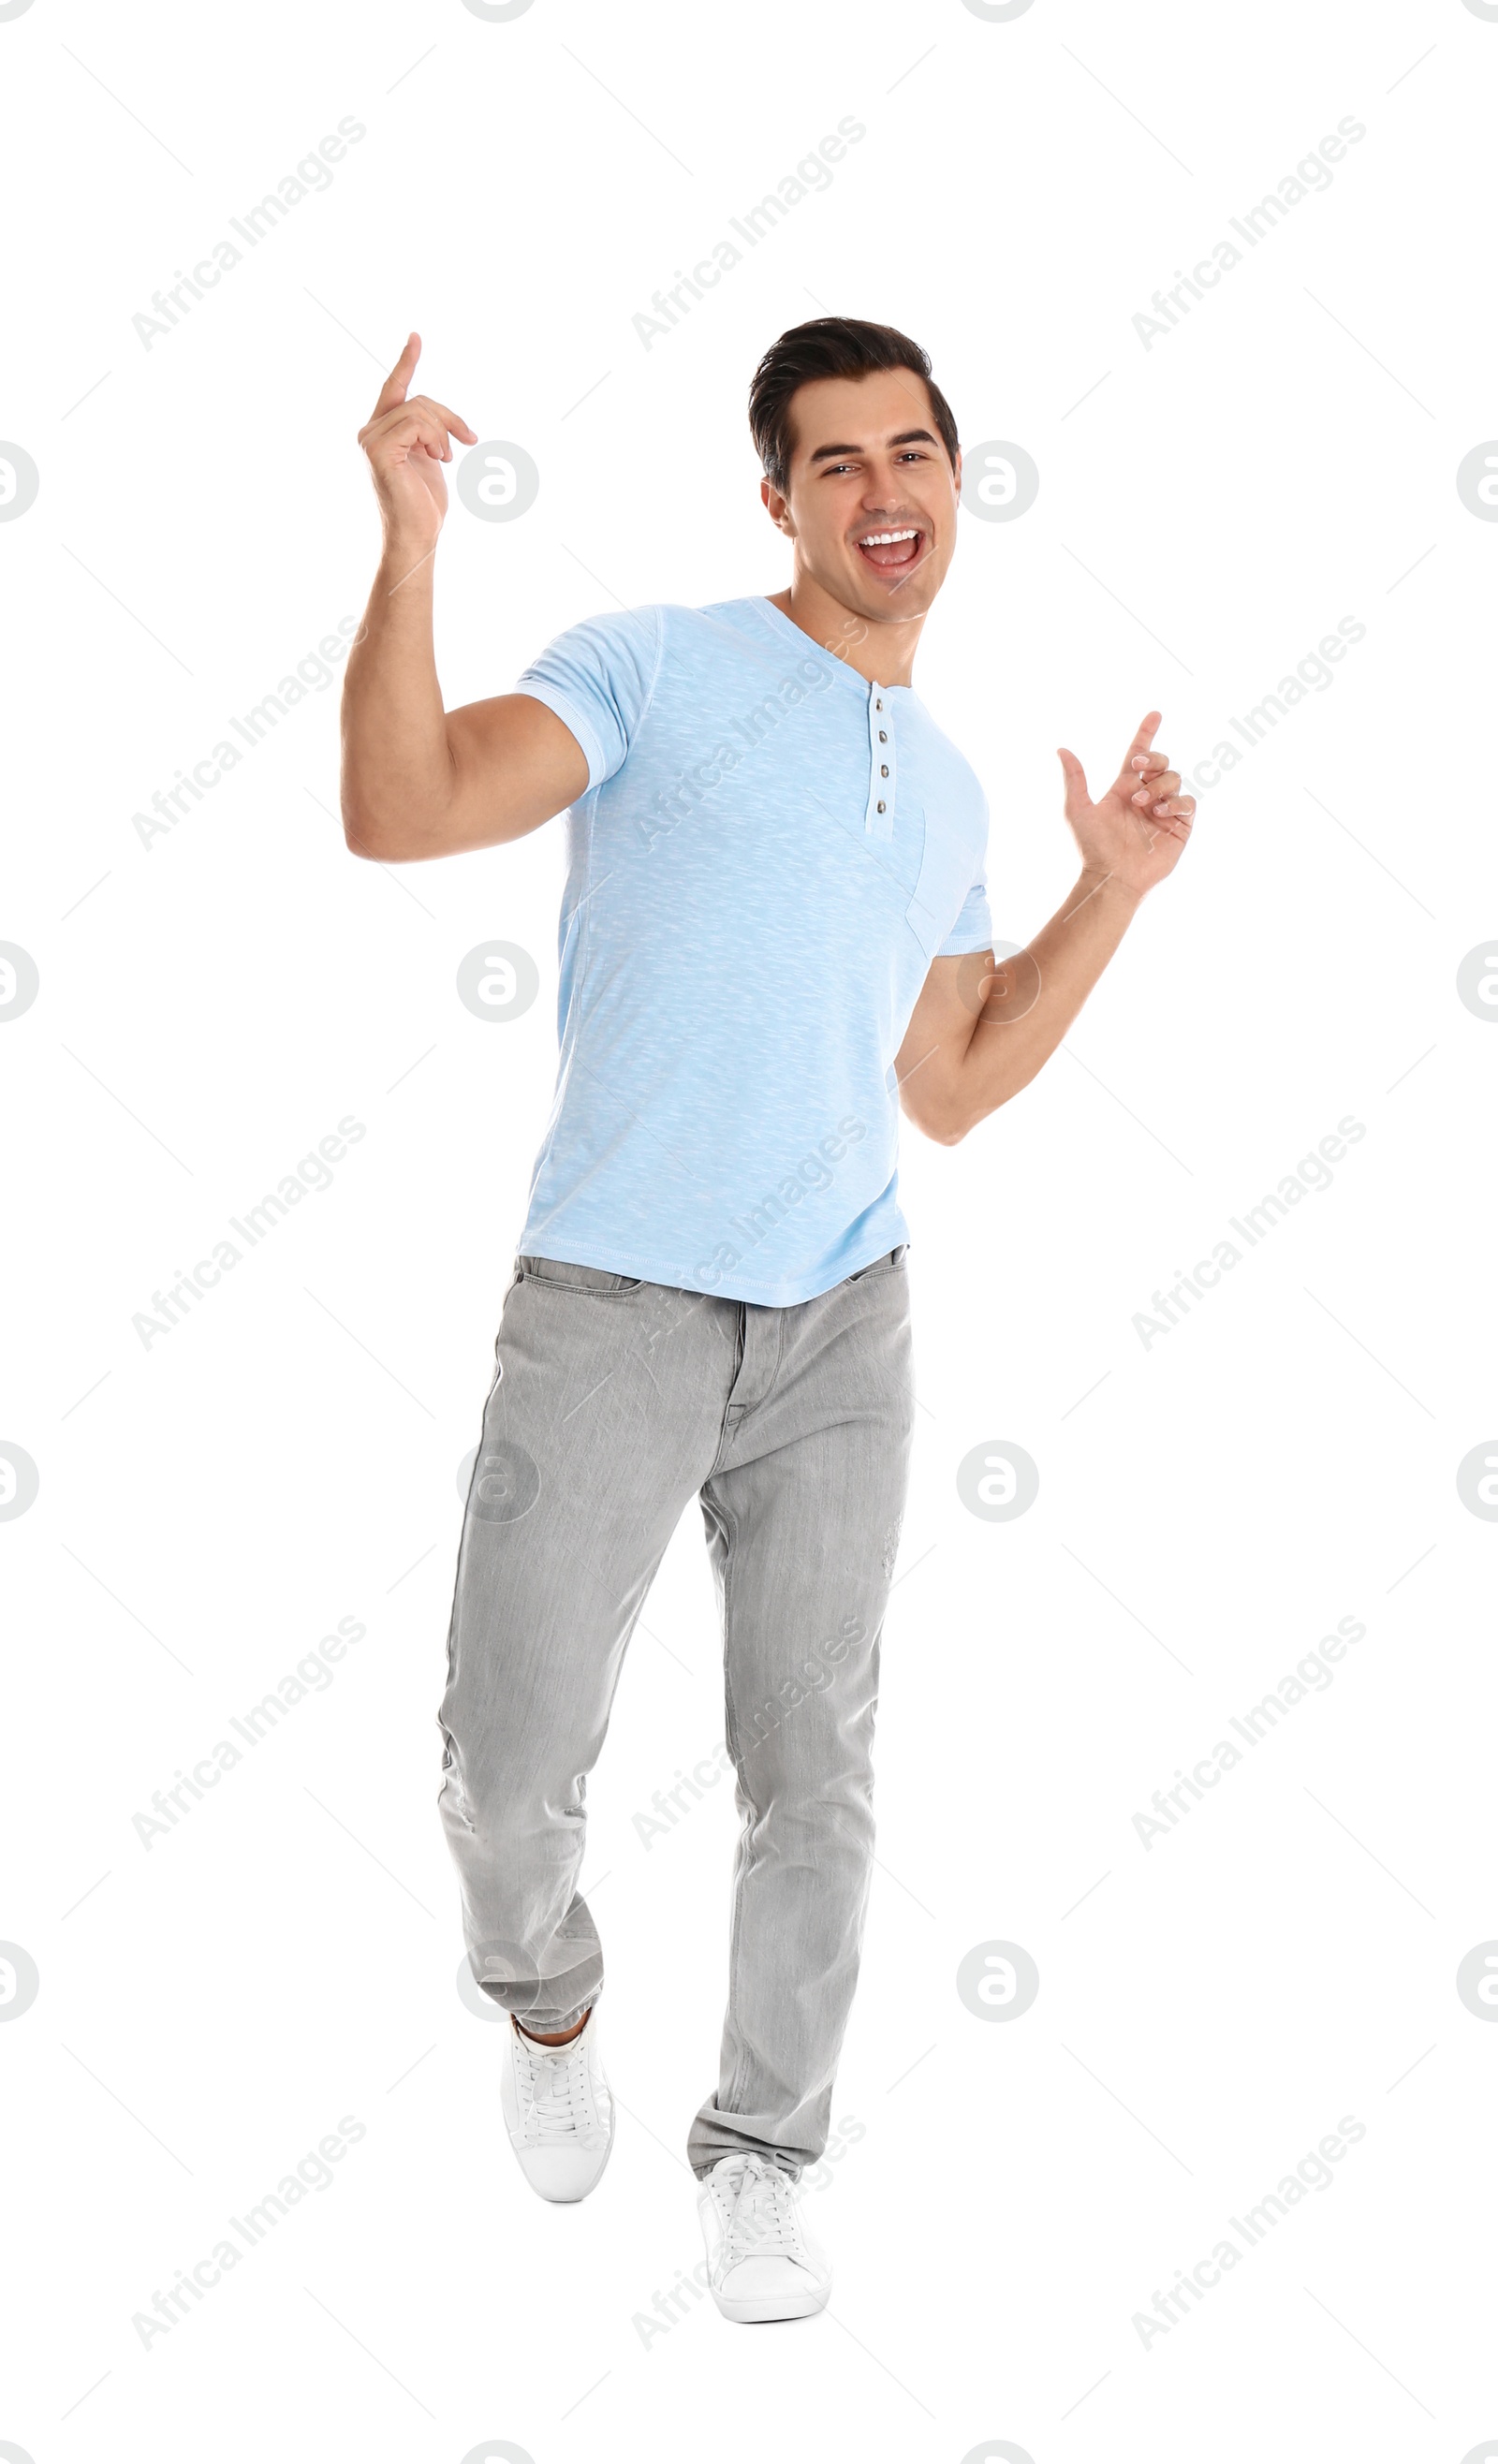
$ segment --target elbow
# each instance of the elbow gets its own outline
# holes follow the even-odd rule
[[[938,1107],[907,1105],[905,1109],[914,1127],[928,1139],[942,1146],[953,1147],[960,1142],[975,1124],[971,1119],[953,1111]]]
[[[350,853],[363,860],[382,863],[399,860],[406,851],[389,826],[349,791],[345,784],[341,796],[341,817],[345,846]]]
[[[352,791],[346,776],[341,782],[340,815],[345,845],[349,852],[358,857],[375,860],[378,854],[378,831],[374,819]]]

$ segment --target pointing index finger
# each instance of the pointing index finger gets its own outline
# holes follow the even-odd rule
[[[421,343],[419,335],[411,332],[377,400],[373,415],[377,417],[405,402],[410,381],[420,355]]]

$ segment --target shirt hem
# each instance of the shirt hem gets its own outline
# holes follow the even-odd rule
[[[902,1223],[865,1255],[857,1254],[825,1282],[814,1276],[751,1289],[737,1269],[728,1269],[725,1278],[713,1283],[685,1280],[634,1254],[601,1244],[529,1239],[522,1232],[515,1254],[547,1258],[636,1278],[668,1288],[768,1307],[794,1307],[823,1295],[900,1245],[909,1246],[910,1234]]]
[[[607,761],[602,744],[579,706],[557,688],[546,682],[532,678],[517,683],[516,692],[536,699],[550,710],[572,733],[588,765],[588,786],[584,793],[592,793],[604,781]]]

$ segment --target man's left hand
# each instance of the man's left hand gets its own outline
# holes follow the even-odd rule
[[[1068,748],[1057,748],[1065,778],[1065,812],[1088,876],[1113,881],[1137,899],[1172,871],[1191,832],[1197,799],[1180,793],[1180,778],[1151,741],[1162,715],[1152,711],[1144,715],[1115,781],[1095,803],[1090,798],[1083,765]]]

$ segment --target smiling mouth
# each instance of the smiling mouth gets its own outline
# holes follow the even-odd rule
[[[857,536],[853,542],[862,559],[879,572],[897,574],[908,571],[919,561],[922,545],[922,534],[919,527],[893,526]]]

